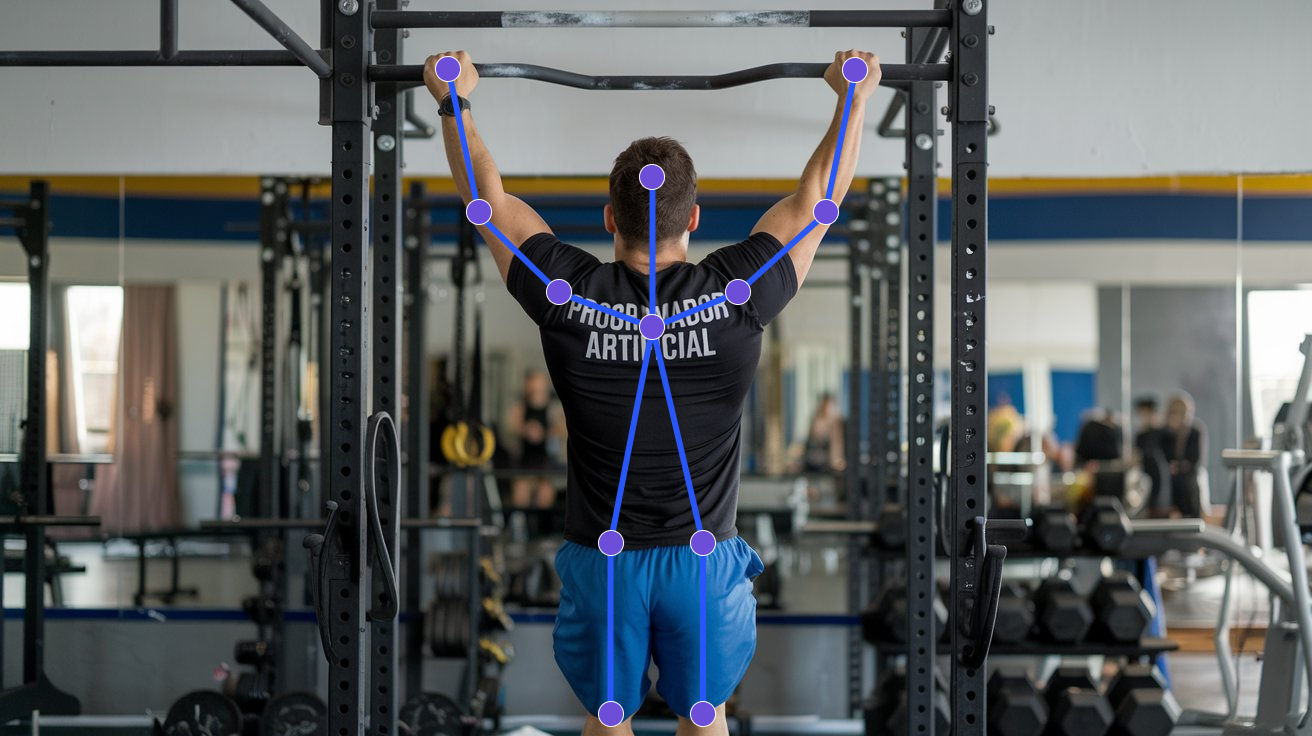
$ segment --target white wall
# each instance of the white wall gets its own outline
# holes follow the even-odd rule
[[[1312,4],[1297,0],[1182,0],[1079,2],[1051,0],[989,0],[997,34],[992,40],[991,93],[1003,129],[989,151],[993,176],[1099,176],[1212,171],[1303,171],[1312,169],[1312,147],[1298,144],[1296,123],[1312,115],[1312,99],[1300,93],[1312,56],[1305,29],[1312,26]],[[325,173],[328,169],[329,131],[317,125],[317,81],[304,69],[0,69],[0,173]],[[606,172],[615,153],[633,137],[662,132],[686,141],[705,177],[796,177],[828,118],[833,96],[815,80],[778,81],[717,93],[588,92],[514,80],[492,80],[478,90],[474,102],[481,128],[505,172],[517,174],[594,174]],[[591,73],[713,73],[776,61],[823,61],[837,48],[864,47],[900,63],[903,45],[896,31],[835,29],[581,30],[416,30],[407,43],[406,62],[417,63],[429,52],[462,47],[482,61],[535,63]],[[156,48],[155,0],[44,0],[5,3],[0,49]],[[275,44],[233,6],[220,0],[182,0],[182,48],[275,48]],[[928,7],[928,0],[767,0],[684,0],[682,8]],[[318,41],[318,0],[268,0],[268,4],[312,44]],[[859,165],[862,173],[897,173],[903,156],[899,144],[870,137]],[[501,0],[498,9],[645,8],[639,0],[555,0],[551,3]],[[442,174],[446,169],[434,142],[415,142],[409,147],[407,174]],[[450,7],[435,0],[414,0],[410,9]],[[872,104],[876,120],[888,99],[885,91]],[[430,99],[421,109],[431,118],[435,107]]]

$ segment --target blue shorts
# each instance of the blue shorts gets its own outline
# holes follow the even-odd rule
[[[676,714],[686,717],[695,703],[703,699],[717,706],[726,701],[742,679],[753,656],[756,643],[756,603],[751,582],[765,567],[756,552],[739,537],[718,542],[710,556],[699,558],[688,545],[627,550],[609,559],[597,549],[566,542],[555,557],[561,583],[560,605],[553,633],[555,660],[582,705],[594,716],[607,699],[620,703],[627,718],[639,709],[651,685],[647,672],[653,659],[659,672],[657,690]],[[607,603],[607,560],[614,559],[613,681],[608,676]],[[701,673],[701,561],[706,560],[706,673]]]

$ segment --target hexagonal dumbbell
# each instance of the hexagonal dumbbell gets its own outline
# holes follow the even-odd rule
[[[1094,551],[1110,554],[1119,551],[1131,534],[1130,522],[1120,501],[1116,498],[1099,496],[1094,498],[1083,517],[1084,540]]]
[[[1037,628],[1044,637],[1051,641],[1059,643],[1075,643],[1083,640],[1088,633],[1094,621],[1094,614],[1087,600],[1076,592],[1068,580],[1054,578],[1045,581],[1035,593],[1035,599],[1038,609]]]
[[[881,676],[876,686],[862,704],[866,736],[907,736],[907,717],[906,680],[905,671],[895,669]],[[947,696],[948,686],[946,676],[940,669],[935,669],[935,692],[932,698],[935,721],[935,733],[950,734],[950,703]]]
[[[886,549],[902,549],[906,545],[908,521],[904,505],[893,503],[886,503],[881,507],[876,524],[876,528],[872,540],[875,546]]]
[[[1056,554],[1069,554],[1074,550],[1079,539],[1079,530],[1076,518],[1062,506],[1046,506],[1038,509],[1033,515],[1033,538],[1036,545]]]
[[[1048,720],[1049,713],[1047,705],[1028,676],[1023,671],[1011,672],[999,669],[988,680],[988,732],[990,736],[1041,736]]]
[[[1144,635],[1156,614],[1156,607],[1147,592],[1142,589],[1137,579],[1128,572],[1118,571],[1101,580],[1091,596],[1091,601],[1096,617],[1096,629],[1103,638],[1117,643],[1136,643]]]
[[[1106,736],[1114,723],[1114,713],[1106,698],[1098,693],[1096,683],[1085,666],[1061,666],[1050,677],[1045,689],[1045,698],[1049,706],[1048,733],[1052,736]]]
[[[1003,583],[999,598],[993,640],[998,643],[1011,644],[1020,642],[1028,638],[1035,623],[1036,607],[1028,590],[1019,583],[1009,581]]]
[[[1180,716],[1181,708],[1171,693],[1165,690],[1165,683],[1159,671],[1151,665],[1129,664],[1124,666],[1112,680],[1105,695],[1115,712],[1115,722],[1113,732],[1119,736],[1154,736],[1170,733]]]
[[[905,643],[907,639],[907,623],[908,613],[905,580],[895,579],[885,584],[870,605],[861,612],[861,626],[864,639],[871,643],[881,643],[890,642]],[[941,639],[946,630],[948,614],[947,609],[941,597],[936,593],[933,603],[933,635],[936,641]]]

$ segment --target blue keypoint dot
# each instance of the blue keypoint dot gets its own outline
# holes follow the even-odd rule
[[[647,164],[640,169],[639,179],[642,186],[647,189],[654,190],[661,187],[665,179],[663,168],[656,164]]]
[[[727,284],[725,292],[726,300],[730,303],[736,305],[741,305],[745,303],[750,299],[751,291],[750,285],[745,281],[741,279],[734,279]]]
[[[618,531],[612,529],[603,532],[599,537],[598,542],[598,547],[605,555],[613,557],[621,552],[624,546],[624,540],[622,536]]]
[[[450,83],[457,79],[461,70],[461,64],[454,56],[446,56],[439,59],[435,64],[435,71],[437,76],[441,81]]]
[[[715,721],[716,711],[715,707],[706,701],[699,701],[692,706],[690,713],[690,717],[694,724],[704,728],[709,726]]]
[[[822,199],[813,207],[813,215],[816,221],[823,225],[830,225],[838,219],[839,209],[837,204],[833,201],[829,199]]]
[[[616,701],[607,701],[600,706],[598,713],[598,717],[602,724],[608,727],[613,727],[617,726],[624,721],[624,712],[622,707]]]
[[[857,83],[865,79],[869,71],[867,63],[863,59],[856,57],[852,57],[843,62],[842,69],[844,78],[851,83]]]
[[[561,305],[569,301],[572,296],[572,288],[565,280],[559,279],[554,279],[546,286],[546,294],[548,299],[552,304]]]
[[[690,545],[695,554],[704,557],[710,555],[715,548],[716,542],[714,534],[707,530],[699,530],[692,535]]]
[[[659,338],[663,334],[665,327],[663,320],[658,314],[648,314],[641,319],[639,323],[640,332],[647,340],[654,340]]]
[[[480,199],[476,199],[467,204],[466,213],[467,218],[472,224],[481,226],[490,221],[492,213],[490,205],[487,201]]]

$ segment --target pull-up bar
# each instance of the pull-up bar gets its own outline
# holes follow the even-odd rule
[[[688,11],[415,11],[375,10],[369,19],[374,29],[423,28],[698,28],[723,27],[948,27],[951,22],[951,12],[946,10],[860,10]]]
[[[526,64],[475,64],[480,78],[506,78],[525,79],[589,90],[718,90],[776,79],[797,78],[822,78],[829,63],[776,63],[716,75],[592,76],[549,67]],[[881,64],[882,82],[943,81],[950,79],[951,67],[946,64]],[[421,83],[423,76],[423,67],[419,65],[375,65],[368,68],[371,81]]]

